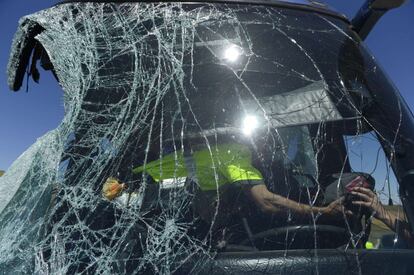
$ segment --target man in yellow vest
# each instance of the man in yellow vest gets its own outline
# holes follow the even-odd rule
[[[250,149],[245,144],[231,143],[225,143],[209,147],[205,146],[193,149],[191,153],[186,153],[179,150],[161,157],[160,159],[149,162],[133,169],[133,173],[145,173],[149,175],[155,183],[162,185],[177,185],[184,184],[187,178],[196,183],[202,192],[216,194],[218,190],[230,185],[239,185],[258,207],[262,211],[266,213],[277,214],[285,213],[288,211],[298,216],[321,215],[328,217],[343,216],[343,213],[350,214],[343,208],[342,199],[338,199],[327,206],[321,207],[300,203],[271,192],[267,189],[262,175],[252,164],[252,155]],[[120,195],[125,189],[127,185],[114,178],[109,178],[104,185],[102,191],[105,198],[112,200]]]

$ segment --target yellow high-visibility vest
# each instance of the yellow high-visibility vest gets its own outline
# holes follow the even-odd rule
[[[260,172],[252,166],[252,157],[249,149],[246,145],[230,143],[231,144],[222,144],[214,146],[194,152],[191,157],[195,165],[195,171],[196,181],[203,191],[214,190],[223,185],[244,181],[262,181],[263,178]],[[164,180],[181,178],[190,176],[189,168],[184,155],[182,151],[176,151],[159,159],[133,169],[133,173],[137,173],[146,172],[153,178],[155,182],[159,183]]]

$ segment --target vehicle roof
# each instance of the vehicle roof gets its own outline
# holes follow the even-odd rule
[[[114,2],[118,3],[135,2],[171,2],[194,3],[224,3],[247,4],[251,4],[273,6],[277,6],[289,8],[309,11],[316,12],[336,17],[345,21],[349,24],[349,19],[343,14],[337,11],[326,4],[322,1],[310,0],[183,0],[179,1],[163,0],[62,0],[58,5],[67,3],[86,2]]]

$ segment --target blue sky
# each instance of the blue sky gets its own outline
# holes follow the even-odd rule
[[[8,60],[11,41],[17,26],[18,19],[22,16],[52,6],[57,1],[47,0],[0,0],[0,23],[1,29],[0,62],[0,169],[6,170],[18,156],[26,150],[36,139],[57,126],[63,118],[63,108],[62,91],[50,73],[41,73],[40,85],[30,82],[27,93],[25,85],[20,92],[13,92],[8,89],[6,68]],[[406,100],[412,110],[414,110],[414,94],[412,87],[414,56],[414,5],[411,0],[406,5],[385,15],[374,31],[370,35],[366,41],[368,46],[388,73]],[[364,1],[350,0],[325,0],[330,6],[350,17],[355,14]]]

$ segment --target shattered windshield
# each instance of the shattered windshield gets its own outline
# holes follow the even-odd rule
[[[203,264],[226,252],[288,251],[298,249],[400,249],[409,247],[408,224],[398,194],[397,182],[413,163],[408,155],[401,164],[397,152],[405,153],[412,144],[411,115],[397,93],[345,22],[324,15],[291,9],[250,5],[146,3],[86,3],[60,5],[23,18],[16,36],[9,66],[10,84],[15,80],[25,39],[35,30],[34,40],[47,56],[64,91],[65,117],[59,127],[38,140],[0,180],[0,188],[5,190],[0,207],[0,236],[4,245],[0,248],[0,267],[22,273],[99,273],[140,274],[144,272],[166,274],[206,268]],[[370,203],[376,199],[375,190],[381,193],[380,205],[386,205],[393,197],[392,216],[402,223],[398,230],[391,230]],[[368,169],[352,164],[368,151],[375,151],[378,156],[363,158],[375,164]],[[360,139],[369,140],[367,147],[353,147]]]

